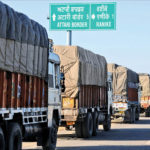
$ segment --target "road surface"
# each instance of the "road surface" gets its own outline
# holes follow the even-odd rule
[[[102,127],[100,127],[100,132],[99,130],[98,136],[90,138],[91,139],[80,139],[76,138],[75,133],[75,131],[66,131],[61,128],[59,131],[58,135],[57,150],[150,150],[150,118],[141,117],[139,121],[134,124],[123,124],[121,120],[114,120],[112,124],[112,128],[110,131],[106,132],[102,130]],[[33,150],[31,149],[37,150],[41,150],[41,147],[37,147],[35,143],[23,143],[23,150]]]

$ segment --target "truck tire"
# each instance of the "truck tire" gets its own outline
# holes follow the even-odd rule
[[[93,120],[92,115],[89,111],[84,119],[82,128],[83,134],[83,138],[88,138],[92,136],[93,130]]]
[[[82,122],[78,120],[77,120],[75,124],[75,129],[76,135],[78,138],[82,138],[83,137],[82,130]]]
[[[132,110],[132,119],[131,123],[135,123],[135,115],[136,111],[135,113],[135,107],[133,107]]]
[[[0,128],[0,150],[5,150],[5,140],[3,131],[1,127]]]
[[[145,117],[148,117],[148,113],[149,112],[145,111]]]
[[[53,119],[52,123],[52,127],[53,128],[49,129],[48,133],[49,131],[48,136],[46,143],[43,147],[43,150],[55,150],[56,149],[57,137],[58,126],[57,125],[55,119]]]
[[[145,112],[145,117],[150,117],[150,112],[148,111]]]
[[[93,114],[93,134],[91,135],[96,136],[98,132],[99,121],[98,123],[98,114],[96,110]]]
[[[110,115],[107,115],[105,120],[103,124],[103,127],[104,131],[109,131],[111,128],[111,119]]]
[[[145,111],[145,117],[150,117],[150,108],[148,107]]]
[[[7,145],[7,147],[8,145],[7,150],[21,150],[22,148],[22,133],[20,125],[17,123],[11,123],[8,125],[9,127],[8,126],[8,130],[7,139],[8,137],[7,142],[8,142]]]
[[[129,109],[125,111],[124,121],[122,122],[126,123],[131,122],[131,109]]]
[[[139,112],[140,111],[136,110],[135,119],[137,121],[139,121]]]
[[[135,111],[133,111],[133,108],[131,108],[125,112],[124,122],[127,123],[134,123],[135,121],[135,113],[134,115]]]

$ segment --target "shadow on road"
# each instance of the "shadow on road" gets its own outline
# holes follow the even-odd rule
[[[142,117],[142,120],[136,121],[135,124],[144,125],[150,124],[150,117],[146,117],[148,118],[144,117],[144,120]],[[111,121],[113,122],[112,123],[117,124],[132,124],[130,123],[124,123],[123,120],[124,119],[115,119]]]
[[[113,146],[109,145],[111,146],[88,146],[74,147],[57,147],[56,150],[149,150],[150,148],[149,146],[143,146],[145,145],[139,146],[117,146],[111,145]],[[21,149],[24,150],[34,150],[32,149]],[[36,150],[42,150],[40,149],[33,149]]]
[[[136,124],[143,125],[148,125],[149,124],[150,126],[150,116],[149,118],[140,120],[136,122]]]
[[[111,145],[113,146],[90,146],[76,147],[60,147],[56,149],[59,150],[149,150],[150,148],[149,146],[143,146],[145,145],[141,146],[117,146]]]
[[[123,129],[125,128],[121,128],[119,129],[113,129],[107,132],[103,131],[99,132],[97,136],[96,137],[92,137],[89,139],[84,139],[83,140],[98,140],[103,141],[108,140],[112,141],[116,140],[121,141],[130,140],[128,141],[135,140],[150,140],[150,131],[149,127],[148,129],[137,128],[135,129],[131,128]],[[75,134],[59,134],[58,137],[58,139],[70,140],[74,139],[72,140],[79,140],[77,139]],[[80,140],[81,140],[83,139],[81,138]]]

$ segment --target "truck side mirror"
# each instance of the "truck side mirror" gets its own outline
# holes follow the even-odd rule
[[[107,87],[110,92],[111,90],[111,83],[109,82],[107,82]]]
[[[142,90],[143,92],[143,87],[142,86],[139,87],[141,92]]]
[[[62,65],[61,70],[60,77],[61,91],[61,92],[65,92],[65,80],[64,71],[64,67]]]

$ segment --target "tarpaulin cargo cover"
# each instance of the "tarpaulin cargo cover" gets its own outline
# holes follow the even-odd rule
[[[139,78],[140,84],[142,87],[142,97],[150,96],[150,75],[148,74],[139,74]]]
[[[29,75],[32,75],[40,77],[45,77],[47,74],[47,62],[48,40],[48,36],[46,30],[46,29],[36,22],[30,19],[25,15],[21,13],[14,11],[13,9],[6,5],[1,2],[0,3],[0,69],[13,72],[21,73]]]
[[[61,65],[64,66],[65,76],[65,84],[66,88],[65,92],[67,97],[75,97],[78,95],[79,87],[82,85],[89,85],[106,86],[107,74],[107,63],[104,57],[93,53],[90,51],[85,49],[78,46],[54,46],[54,52],[60,56],[61,61]]]
[[[137,73],[125,67],[117,65],[118,64],[108,64],[107,66],[108,72],[111,72],[113,76],[113,91],[114,95],[118,95],[127,96],[128,92],[127,94],[127,89],[130,88],[136,88],[138,87],[136,83],[139,83],[139,78]]]

